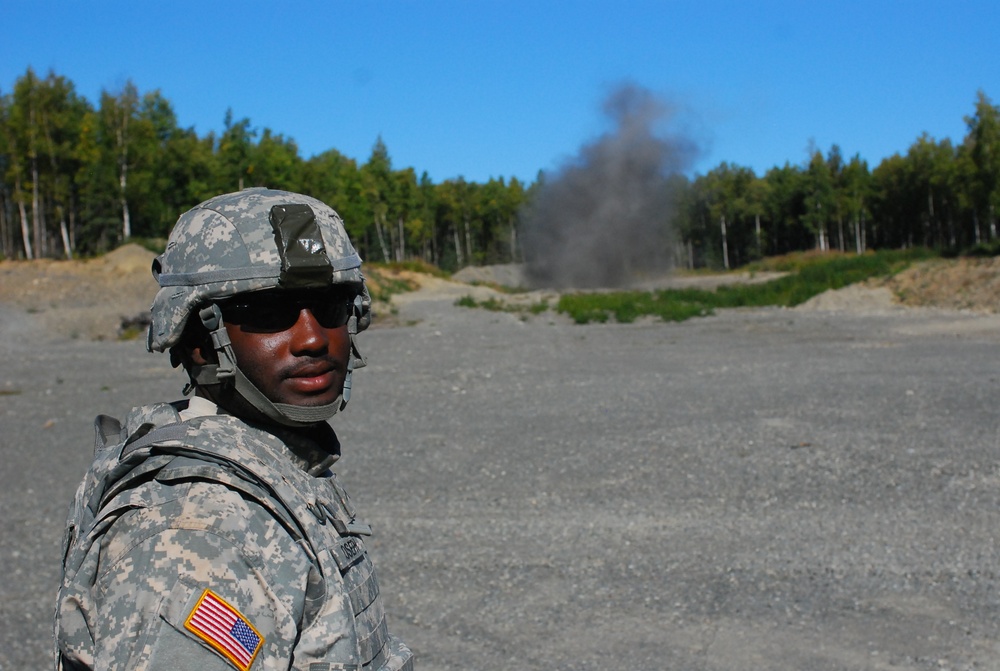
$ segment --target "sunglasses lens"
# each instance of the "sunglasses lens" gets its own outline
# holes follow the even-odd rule
[[[310,306],[310,310],[319,323],[325,328],[338,328],[346,324],[349,318],[349,313],[350,305],[345,299],[341,298],[336,301],[318,304]]]
[[[351,314],[352,298],[341,294],[322,293],[310,295],[289,295],[261,294],[257,296],[250,295],[220,304],[224,319],[230,323],[254,330],[267,331],[281,331],[289,329],[296,324],[303,309],[308,309],[320,325],[324,328],[338,328],[346,324]]]

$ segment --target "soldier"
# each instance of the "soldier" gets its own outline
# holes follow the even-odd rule
[[[372,529],[357,518],[352,504],[330,468],[340,455],[340,444],[327,420],[348,403],[353,370],[364,365],[355,338],[370,322],[370,300],[357,255],[336,212],[313,198],[281,191],[251,189],[210,199],[179,217],[164,252],[152,263],[160,288],[154,300],[147,349],[169,353],[174,366],[183,365],[190,378],[183,400],[132,409],[123,423],[105,416],[98,417],[95,461],[78,490],[68,520],[64,550],[64,575],[58,598],[55,626],[57,669],[144,669],[255,670],[412,669],[412,653],[388,631],[377,581],[364,541]]]

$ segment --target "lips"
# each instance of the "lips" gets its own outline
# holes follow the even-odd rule
[[[327,390],[335,382],[336,372],[334,367],[326,363],[305,365],[295,369],[287,378],[287,382],[292,388],[301,393],[320,393]]]

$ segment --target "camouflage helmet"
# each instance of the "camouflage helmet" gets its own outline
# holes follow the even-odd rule
[[[165,252],[153,260],[152,271],[160,287],[153,301],[147,340],[148,351],[170,351],[174,366],[180,363],[176,348],[191,318],[199,319],[209,333],[219,361],[205,365],[189,365],[190,389],[198,385],[227,385],[271,420],[290,426],[303,426],[327,419],[345,406],[350,396],[352,371],[366,364],[357,347],[355,336],[371,323],[370,299],[361,270],[361,259],[348,237],[341,218],[333,209],[316,199],[296,193],[258,188],[253,188],[209,199],[180,216],[169,237]],[[337,285],[355,286],[354,308],[347,325],[351,343],[343,394],[332,404],[316,407],[301,407],[271,402],[241,371],[227,333],[218,302],[240,294],[271,289],[282,290],[321,289]]]
[[[154,260],[152,270],[160,288],[153,301],[147,343],[148,351],[165,351],[177,344],[192,312],[209,303],[246,292],[277,288],[319,288],[339,284],[357,284],[362,290],[365,313],[359,321],[359,331],[369,324],[370,297],[364,286],[360,257],[349,239],[341,219],[333,209],[316,199],[299,194],[262,188],[251,188],[211,198],[181,215],[171,233],[165,251]]]

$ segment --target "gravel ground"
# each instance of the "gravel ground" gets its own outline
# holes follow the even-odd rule
[[[351,407],[334,420],[346,448],[338,471],[376,532],[374,548],[393,629],[416,649],[419,668],[444,670],[753,669],[1000,669],[1000,482],[997,347],[1000,342],[1000,317],[970,313],[886,308],[728,311],[679,324],[575,325],[550,313],[531,318],[454,307],[455,290],[408,294],[399,301],[398,328],[374,328],[361,337],[370,366],[358,373]],[[96,342],[59,336],[39,328],[42,316],[0,304],[0,430],[6,464],[0,472],[0,544],[5,575],[0,585],[0,670],[49,669],[51,615],[63,522],[72,491],[89,462],[92,417],[100,412],[122,415],[131,405],[177,397],[184,379],[162,356],[146,354],[140,341]]]

